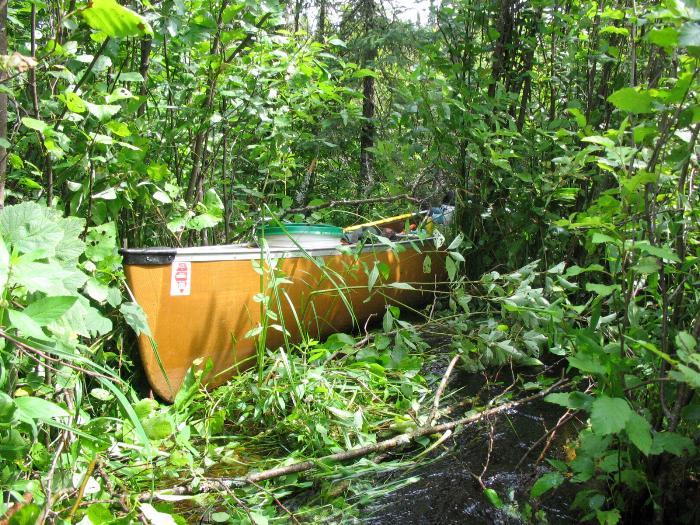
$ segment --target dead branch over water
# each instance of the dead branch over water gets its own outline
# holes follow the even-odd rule
[[[141,493],[140,501],[148,501],[160,495],[179,495],[184,496],[205,493],[225,492],[231,489],[286,475],[308,471],[314,469],[319,463],[333,463],[351,460],[363,457],[373,453],[379,453],[409,444],[416,439],[425,436],[444,433],[457,427],[471,425],[499,414],[542,398],[552,392],[561,388],[567,383],[567,379],[562,379],[543,391],[521,399],[505,403],[446,423],[435,425],[428,424],[411,432],[401,434],[389,439],[377,443],[356,448],[314,459],[251,473],[245,476],[232,478],[213,478],[201,480],[195,488],[192,483],[158,491]]]

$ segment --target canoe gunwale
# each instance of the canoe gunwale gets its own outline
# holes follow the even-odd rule
[[[205,262],[222,261],[261,260],[263,256],[275,259],[288,259],[312,257],[321,257],[351,255],[357,244],[341,246],[350,250],[340,250],[336,248],[315,248],[290,250],[289,248],[263,248],[242,244],[212,246],[183,248],[146,248],[122,249],[118,251],[124,258],[124,264],[144,266],[153,265],[166,265],[175,262]],[[412,239],[395,241],[394,244],[408,247],[412,244],[421,245],[434,242],[434,236],[424,239]],[[370,251],[383,252],[392,248],[384,244],[365,244],[360,252],[365,253]]]

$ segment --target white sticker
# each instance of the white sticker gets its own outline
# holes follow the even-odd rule
[[[171,285],[170,296],[189,296],[191,291],[191,262],[173,262],[171,266]]]

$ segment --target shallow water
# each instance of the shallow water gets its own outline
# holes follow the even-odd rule
[[[490,425],[486,423],[464,429],[454,437],[448,439],[434,455],[440,456],[433,461],[421,464],[414,468],[396,472],[381,480],[385,482],[417,476],[419,480],[375,501],[362,511],[362,523],[377,525],[495,523],[500,524],[523,523],[516,513],[497,509],[484,498],[482,489],[474,477],[481,474],[488,453]],[[509,495],[516,501],[526,502],[531,485],[538,476],[548,470],[545,462],[534,465],[542,447],[537,447],[516,471],[515,467],[530,446],[544,434],[545,430],[553,427],[563,412],[561,408],[540,400],[519,407],[493,420],[493,446],[488,468],[482,479],[486,487],[496,490],[504,503],[509,504]],[[563,488],[544,496],[541,507],[550,523],[569,523],[577,521],[568,509],[574,495],[571,490]],[[453,398],[452,403],[482,390],[482,401],[494,396],[506,386],[483,388],[485,380],[481,375],[456,372],[448,390],[461,389]],[[549,452],[561,457],[567,435],[573,431],[573,427],[560,429]]]

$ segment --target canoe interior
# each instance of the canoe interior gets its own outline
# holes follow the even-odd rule
[[[332,333],[351,330],[373,314],[383,315],[387,302],[415,307],[432,301],[437,287],[446,280],[444,251],[435,250],[430,240],[418,245],[413,242],[400,242],[398,251],[375,245],[366,247],[359,253],[340,254],[335,250],[312,250],[304,254],[268,251],[236,245],[201,248],[124,250],[127,279],[136,299],[145,311],[157,350],[157,356],[148,336],[139,337],[139,348],[147,378],[154,391],[165,400],[173,401],[189,367],[198,359],[212,359],[213,369],[207,380],[209,386],[217,386],[239,371],[253,364],[257,338],[245,335],[260,325],[263,312],[260,297],[265,293],[270,308],[279,319],[269,324],[284,325],[292,341],[298,341],[303,330],[316,339]],[[281,330],[270,328],[267,332],[266,347],[275,349],[284,343]],[[376,265],[389,275],[385,280],[381,274],[371,292],[367,289],[368,275]],[[270,265],[276,267],[275,275],[291,282],[271,286]],[[387,285],[397,282],[410,283],[416,290],[394,288]],[[424,272],[425,256],[431,259],[430,272]]]

